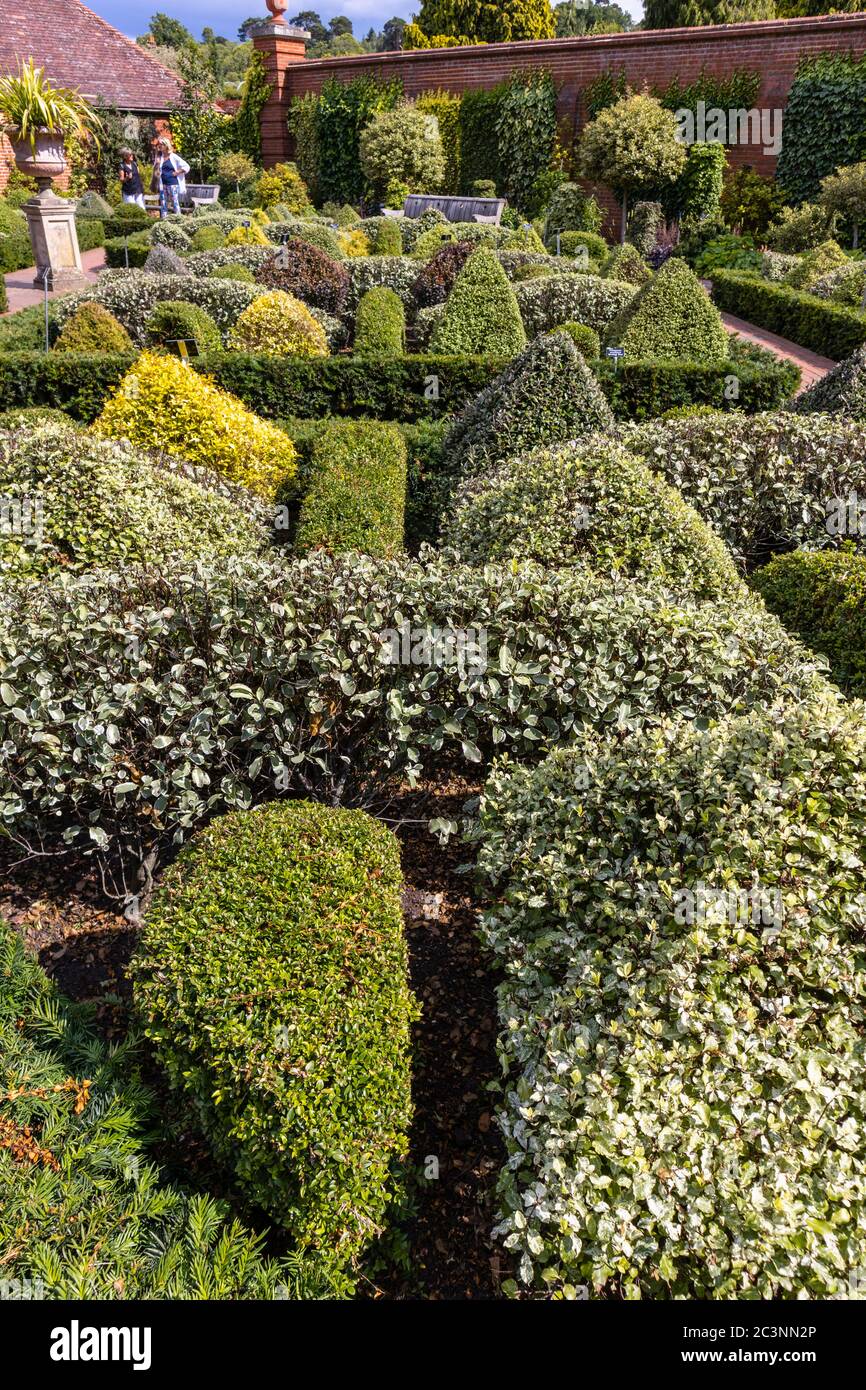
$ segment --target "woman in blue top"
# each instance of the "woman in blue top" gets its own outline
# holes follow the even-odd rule
[[[164,137],[157,142],[154,172],[159,181],[160,218],[165,219],[170,211],[180,216],[180,199],[185,190],[185,176],[190,170],[190,166],[177,154],[172,152],[170,142]]]

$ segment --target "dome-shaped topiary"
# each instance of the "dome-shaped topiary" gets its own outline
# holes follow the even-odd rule
[[[398,295],[388,287],[382,286],[368,290],[361,298],[356,315],[354,350],[355,356],[366,356],[378,358],[402,356],[405,352],[405,315],[402,303]]]
[[[782,282],[787,287],[803,291],[810,291],[815,284],[831,271],[845,265],[848,261],[845,253],[835,240],[829,238],[813,249],[806,252],[798,262],[788,271]]]
[[[226,231],[218,225],[205,225],[196,228],[191,237],[190,245],[192,252],[204,252],[221,248],[226,242]]]
[[[278,254],[254,272],[256,280],[267,288],[286,291],[308,304],[338,315],[343,311],[349,291],[350,277],[347,269],[322,250],[298,238],[293,238],[286,242]]]
[[[729,352],[728,336],[719,312],[694,274],[682,258],[672,257],[634,297],[608,327],[605,337],[605,346],[622,346],[627,359],[687,359],[705,362],[726,360]]]
[[[589,326],[573,321],[567,321],[550,331],[567,333],[585,360],[593,360],[598,358],[600,354],[600,342],[599,335]]]
[[[457,355],[485,354],[511,356],[521,351],[526,345],[526,336],[516,298],[503,269],[492,251],[481,249],[471,256],[458,276],[445,306],[445,310],[434,331],[431,345],[433,352]]]
[[[304,303],[289,293],[281,290],[274,290],[260,295],[242,312],[229,336],[228,347],[239,351],[280,356],[318,357],[328,355],[328,344],[325,331]]]
[[[103,306],[94,302],[84,302],[65,322],[53,348],[54,352],[68,352],[82,354],[105,353],[132,354],[135,350],[131,337],[119,321]]]
[[[225,246],[266,246],[270,244],[268,238],[259,223],[251,222],[249,226],[240,225],[231,229],[225,239]]]
[[[794,409],[801,413],[821,412],[846,416],[857,421],[866,422],[866,347],[861,347],[834,367],[794,400]]]
[[[232,280],[250,284],[256,283],[253,272],[248,266],[238,263],[224,263],[213,268],[209,273],[213,278]]]
[[[203,309],[184,301],[166,300],[156,304],[145,322],[148,346],[157,347],[175,343],[179,341],[194,342],[200,353],[221,351],[222,343],[220,332],[212,317]]]

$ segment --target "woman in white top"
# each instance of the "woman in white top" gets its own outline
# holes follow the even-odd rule
[[[160,203],[160,218],[165,219],[170,211],[179,216],[181,211],[180,200],[185,191],[185,176],[190,170],[190,166],[176,153],[172,151],[170,142],[164,137],[157,142],[154,166],[154,181],[158,183]]]

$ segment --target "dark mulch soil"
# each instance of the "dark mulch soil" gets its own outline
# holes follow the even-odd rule
[[[409,1162],[411,1201],[404,1228],[409,1258],[393,1260],[386,1240],[382,1265],[362,1286],[362,1294],[378,1299],[487,1299],[500,1297],[499,1283],[511,1273],[507,1255],[491,1241],[496,1178],[503,1161],[503,1147],[492,1113],[496,1098],[487,1085],[497,1080],[495,980],[476,937],[477,906],[469,877],[457,871],[463,859],[459,842],[442,847],[426,828],[429,818],[460,819],[461,806],[480,788],[454,781],[406,795],[393,803],[386,818],[403,843],[404,899],[412,986],[423,1011],[413,1030],[413,1088],[415,1111]],[[105,895],[90,863],[70,856],[17,863],[21,855],[0,843],[0,916],[20,931],[28,947],[68,997],[95,1005],[95,1024],[108,1040],[123,1037],[129,1025],[130,990],[125,973],[138,933]],[[193,1184],[229,1196],[225,1175],[216,1172],[202,1141],[181,1123],[173,1097],[165,1096],[165,1117],[171,1114],[169,1144],[159,1146],[155,1158]],[[160,1089],[160,1077],[155,1073],[147,1078]]]

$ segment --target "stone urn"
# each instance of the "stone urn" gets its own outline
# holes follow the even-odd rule
[[[285,14],[288,4],[288,0],[266,0],[266,6],[272,17],[273,22],[285,24]]]
[[[63,173],[66,167],[65,143],[62,132],[44,130],[36,133],[34,142],[19,138],[16,128],[6,127],[6,133],[14,152],[16,167],[22,175],[35,178],[39,192],[23,205],[36,265],[35,286],[58,290],[73,290],[87,284],[82,266],[75,222],[75,206],[72,200],[58,197],[52,190],[52,181]]]
[[[44,129],[35,134],[35,145],[28,139],[17,138],[17,129],[7,127],[6,132],[14,152],[16,167],[23,176],[36,178],[41,193],[49,188],[52,181],[63,173],[66,166],[65,143],[63,133]]]

